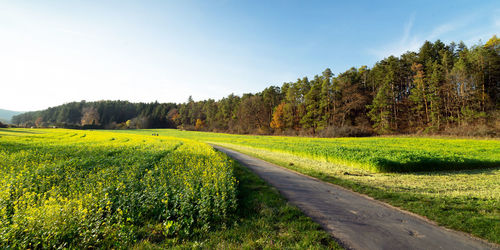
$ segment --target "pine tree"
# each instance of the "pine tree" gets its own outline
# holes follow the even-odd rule
[[[305,95],[304,99],[304,103],[306,110],[305,114],[302,118],[300,122],[304,128],[311,128],[314,135],[321,124],[320,96],[321,88],[321,82],[319,81],[319,77],[316,76],[316,80],[312,81],[311,86],[309,92]]]
[[[443,81],[444,75],[443,77],[442,66],[438,62],[434,62],[432,66],[432,72],[429,80],[428,91],[428,96],[430,108],[430,117],[431,129],[436,131],[440,129],[441,123],[441,112],[443,107],[442,102],[441,93],[441,84]]]
[[[373,127],[377,133],[381,134],[390,133],[391,131],[390,125],[391,107],[392,100],[391,99],[392,94],[391,92],[390,83],[393,77],[393,72],[389,72],[386,76],[384,81],[382,85],[379,89],[371,105],[368,105],[369,110],[370,108],[369,116],[374,123]]]
[[[411,68],[414,73],[415,73],[414,78],[414,82],[413,80],[414,85],[411,91],[409,98],[414,104],[413,108],[418,117],[417,116],[417,120],[422,120],[423,118],[424,123],[420,125],[425,127],[429,122],[429,112],[428,103],[427,88],[425,80],[425,76],[422,64],[414,63]]]

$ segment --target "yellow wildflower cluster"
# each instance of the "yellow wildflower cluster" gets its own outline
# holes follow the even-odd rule
[[[96,131],[81,131],[57,129],[10,129],[0,131],[0,248],[123,248],[140,239],[149,224],[162,225],[164,237],[187,237],[195,230],[205,230],[226,223],[236,208],[236,181],[230,159],[203,143],[172,137],[157,137]]]

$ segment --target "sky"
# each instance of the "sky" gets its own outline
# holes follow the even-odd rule
[[[231,94],[256,93],[271,85],[279,86],[305,76],[312,77],[329,67],[336,75],[352,67],[369,66],[390,55],[398,56],[407,51],[416,51],[426,40],[433,41],[440,39],[445,43],[463,41],[469,46],[485,42],[494,35],[500,35],[500,1],[378,1],[280,1],[276,0],[248,1],[230,0],[192,1],[73,1],[48,1],[0,0],[0,108],[19,111],[39,110],[73,101],[124,100],[135,102],[185,102],[191,95],[195,101],[211,98],[217,100]]]

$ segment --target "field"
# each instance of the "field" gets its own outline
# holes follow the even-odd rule
[[[262,149],[273,152],[286,153],[314,160],[349,166],[374,172],[412,172],[492,168],[500,166],[500,140],[443,139],[402,137],[354,138],[337,138],[333,139],[319,138],[290,137],[272,136],[252,136],[179,131],[175,130],[164,130],[167,135],[196,139],[208,142],[242,145],[257,149]],[[147,130],[143,131],[139,130],[133,133],[151,133]]]
[[[236,182],[229,159],[205,144],[181,139],[169,138],[154,140],[135,135],[117,135],[94,132],[55,131],[51,133],[32,134],[28,136],[20,136],[29,131],[18,131],[19,135],[12,133],[2,133],[0,157],[1,167],[0,219],[0,239],[4,247],[31,248],[56,246],[89,247],[120,247],[120,243],[128,246],[141,232],[141,226],[148,223],[158,223],[154,225],[159,234],[188,236],[195,229],[207,231],[214,226],[225,223],[236,208]]]
[[[441,225],[473,234],[492,242],[500,243],[500,140],[483,140],[385,137],[377,138],[352,138],[328,139],[264,136],[249,136],[180,131],[176,130],[154,130],[161,135],[165,135],[195,139],[216,144],[258,157],[305,174],[319,178],[325,181],[340,185],[418,214],[425,216]],[[377,162],[372,159],[383,159],[379,162],[393,161],[407,172],[382,172],[366,163]],[[128,130],[123,133],[151,134],[153,130]],[[355,152],[371,159],[363,161]],[[428,162],[421,169],[417,162]]]
[[[0,248],[127,248],[132,247],[141,248],[168,247],[191,248],[195,247],[252,248],[264,248],[270,246],[290,248],[334,248],[338,247],[326,233],[296,208],[288,205],[278,194],[249,172],[244,170],[225,155],[214,150],[207,144],[183,138],[145,135],[122,134],[109,132],[54,129],[0,129]]]
[[[329,236],[294,207],[289,206],[278,194],[259,179],[224,155],[212,149],[206,142],[222,145],[353,190],[427,217],[447,227],[467,232],[490,241],[500,243],[500,142],[496,140],[436,139],[428,138],[396,138],[392,137],[325,139],[289,137],[232,135],[172,130],[145,130],[101,131],[50,129],[0,129],[0,248],[55,248],[60,247],[97,248],[161,248],[166,247],[189,248],[339,248]]]

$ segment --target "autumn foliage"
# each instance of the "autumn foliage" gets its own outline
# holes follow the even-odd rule
[[[284,113],[283,109],[285,105],[285,103],[280,103],[275,109],[273,113],[273,118],[270,124],[270,127],[274,129],[280,130],[284,129],[285,125],[284,120]]]

